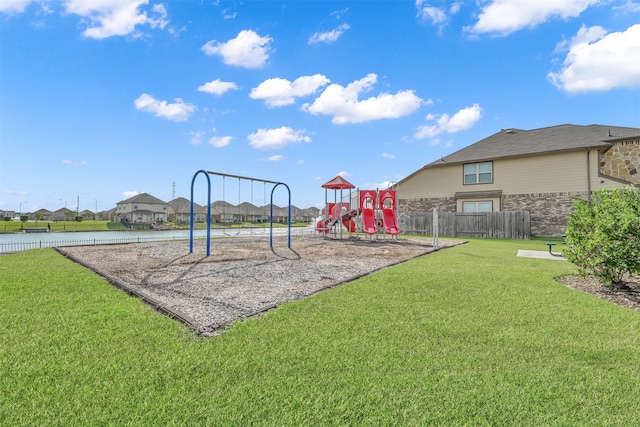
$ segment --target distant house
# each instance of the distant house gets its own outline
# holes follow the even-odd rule
[[[97,213],[94,212],[89,210],[85,210],[81,212],[80,211],[79,216],[86,220],[92,220],[97,219]]]
[[[142,193],[128,199],[118,202],[116,206],[115,216],[115,220],[133,223],[161,223],[167,221],[168,211],[168,204],[165,202],[147,193]]]
[[[180,197],[173,200],[168,203],[168,220],[177,222],[186,223],[190,223],[191,207],[191,201],[183,197]],[[194,202],[193,206],[194,210],[194,222],[201,222],[203,223],[207,221],[207,208],[200,205]],[[212,221],[215,222],[217,213],[213,208],[211,213]]]
[[[552,235],[565,233],[567,214],[571,212],[573,196],[589,198],[592,192],[600,189],[632,185],[640,186],[640,128],[595,125],[583,126],[567,124],[532,130],[510,129],[504,130],[423,167],[397,183],[399,207],[406,212],[430,212],[435,208],[445,212],[520,211],[529,211],[531,218],[531,233],[535,235]]]
[[[54,221],[70,221],[74,220],[76,215],[75,211],[65,208],[61,208],[51,213],[50,219]]]
[[[48,220],[52,219],[53,212],[43,208],[33,212],[33,218],[37,220]]]

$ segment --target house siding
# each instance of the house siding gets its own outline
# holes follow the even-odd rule
[[[471,200],[493,200],[494,211],[529,211],[531,218],[531,235],[556,235],[565,233],[567,217],[572,211],[573,198],[577,196],[586,198],[590,192],[605,188],[624,187],[624,183],[602,175],[601,166],[603,157],[596,149],[575,151],[495,160],[493,164],[493,182],[486,184],[462,185],[463,169],[462,164],[429,167],[419,172],[402,183],[398,187],[400,210],[408,213],[431,212],[435,207],[444,212],[462,211],[462,201]],[[489,193],[501,190],[501,197],[481,197],[482,193]],[[633,150],[618,150],[619,156]],[[464,193],[464,196],[456,198],[455,193]],[[479,197],[471,196],[478,191]]]

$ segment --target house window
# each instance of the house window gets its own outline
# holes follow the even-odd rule
[[[493,201],[470,201],[468,202],[463,202],[462,204],[463,212],[467,213],[488,212],[493,212]]]
[[[481,162],[483,163],[464,164],[464,184],[475,184],[490,183],[493,181],[492,172],[492,162]]]

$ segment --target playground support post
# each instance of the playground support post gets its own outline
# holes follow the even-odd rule
[[[283,183],[277,183],[272,189],[271,193],[270,204],[270,247],[273,247],[273,195],[276,188],[281,185],[285,186],[288,192],[288,217],[287,215],[288,221],[288,248],[292,247],[291,246],[291,192],[287,184]]]
[[[194,185],[196,177],[202,172],[206,177],[208,186],[207,209],[207,239],[206,256],[210,256],[210,241],[211,219],[211,183],[209,175],[205,170],[198,170],[194,175],[192,179],[191,186],[190,214],[190,253],[194,252],[193,251],[193,242],[194,220]]]

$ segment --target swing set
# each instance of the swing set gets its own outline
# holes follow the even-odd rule
[[[265,197],[266,195],[266,184],[273,184],[271,191],[269,219],[270,223],[270,247],[273,247],[273,197],[275,189],[279,186],[284,186],[288,193],[288,214],[287,218],[288,226],[288,247],[291,248],[291,192],[289,187],[286,183],[235,175],[203,170],[198,170],[193,176],[191,184],[190,217],[190,253],[193,252],[194,213],[194,186],[197,176],[203,173],[207,180],[207,219],[206,256],[210,256],[211,214],[211,182],[210,175],[213,175],[222,177],[222,186],[223,200],[225,195],[225,178],[229,178],[238,179],[238,197],[240,201],[241,193],[240,189],[242,180],[250,181],[251,187],[251,197],[253,202],[253,182],[265,183]],[[223,210],[223,217],[226,215]],[[227,218],[220,218],[224,221]],[[246,220],[249,215],[244,218]]]

